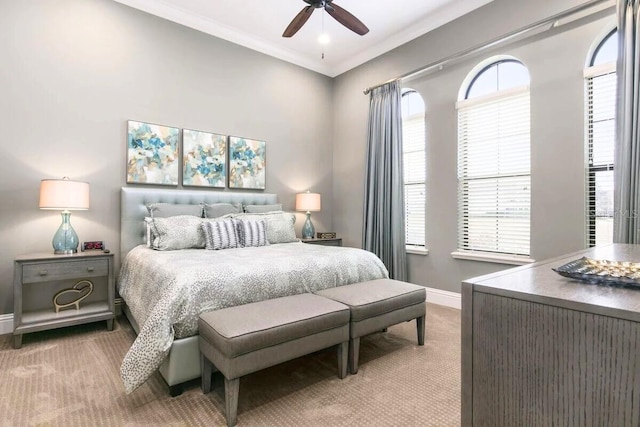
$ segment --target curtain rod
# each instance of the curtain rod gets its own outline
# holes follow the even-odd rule
[[[558,21],[576,14],[602,3],[610,2],[613,0],[591,0],[582,4],[547,18],[501,36],[481,45],[478,45],[454,54],[410,72],[384,82],[364,89],[363,94],[368,94],[374,89],[395,81],[411,78],[431,70],[436,69],[442,70],[445,66],[475,54],[480,53],[486,50],[506,44],[517,38],[525,35],[546,26],[551,26],[545,30],[558,27]]]

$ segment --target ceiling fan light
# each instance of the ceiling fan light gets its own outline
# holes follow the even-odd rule
[[[318,42],[323,45],[329,44],[330,42],[330,38],[328,34],[326,33],[322,33],[318,38]]]

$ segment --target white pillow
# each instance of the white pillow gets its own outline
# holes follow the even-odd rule
[[[152,242],[154,237],[153,234],[152,228],[153,218],[151,217],[145,217],[144,219],[146,231],[146,246],[148,247],[152,247]]]
[[[298,241],[295,232],[294,224],[295,220],[295,215],[285,212],[273,212],[269,213],[260,213],[230,214],[234,219],[264,220],[266,228],[266,234],[269,244],[286,243]]]
[[[161,250],[175,250],[195,248],[201,249],[205,247],[204,234],[201,228],[202,218],[189,215],[180,215],[166,218],[153,218],[151,227],[153,236],[151,244],[154,249]]]

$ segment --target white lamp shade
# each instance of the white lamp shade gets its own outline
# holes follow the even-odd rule
[[[308,191],[304,193],[298,193],[296,196],[296,211],[321,211],[321,195],[317,193],[311,193]]]
[[[40,209],[63,210],[85,210],[89,209],[90,193],[89,183],[77,181],[73,181],[65,178],[63,179],[49,179],[41,180],[39,204]]]

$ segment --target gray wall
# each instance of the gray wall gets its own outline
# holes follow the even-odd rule
[[[501,264],[453,259],[450,254],[457,249],[457,197],[456,156],[457,144],[455,103],[464,78],[480,61],[498,54],[512,55],[521,60],[529,69],[531,76],[531,132],[532,178],[531,251],[533,259],[541,260],[585,247],[584,188],[584,89],[583,71],[588,51],[593,41],[614,18],[609,10],[606,17],[587,23],[567,25],[555,31],[478,56],[433,74],[406,81],[403,85],[417,90],[425,100],[427,139],[427,246],[430,252],[429,256],[409,255],[409,280],[414,283],[459,293],[462,279],[511,267]],[[361,246],[362,216],[368,99],[362,92],[364,88],[387,80],[578,5],[581,1],[496,0],[482,8],[336,78],[334,90],[334,199],[333,224],[348,245]]]
[[[313,215],[316,229],[340,232],[347,245],[360,246],[368,99],[361,89],[404,73],[581,3],[577,0],[550,1],[499,0],[342,75],[334,80],[107,0],[0,0],[0,110],[2,137],[0,148],[4,166],[0,171],[0,313],[12,313],[12,260],[17,254],[51,251],[50,241],[61,220],[57,213],[37,209],[39,180],[67,176],[92,183],[91,210],[72,214],[72,222],[82,240],[104,240],[113,251],[119,247],[119,188],[125,185],[125,149],[126,121],[130,119],[267,140],[267,192],[277,193],[287,209],[293,209],[295,192],[310,188],[323,194],[323,210]],[[583,93],[582,70],[589,45],[606,24],[602,21],[508,47],[490,54],[510,54],[522,60],[531,70],[532,134],[532,255],[539,260],[584,247],[583,180]],[[462,279],[508,267],[496,264],[454,260],[449,255],[456,247],[456,121],[454,105],[460,85],[470,69],[488,54],[432,75],[406,82],[424,96],[428,113],[427,230],[428,256],[409,255],[411,282],[457,292]]]
[[[293,210],[296,192],[309,188],[323,195],[323,211],[312,215],[318,230],[332,230],[332,144],[332,79],[152,16],[109,0],[0,0],[0,128],[1,132],[0,153],[3,163],[0,174],[0,314],[13,312],[13,258],[18,254],[52,251],[51,239],[60,223],[59,213],[37,209],[40,179],[68,177],[91,183],[91,206],[89,211],[72,213],[72,223],[81,241],[104,240],[109,248],[116,251],[119,246],[119,189],[125,185],[125,151],[126,121],[130,119],[267,140],[267,191],[276,193],[286,209]],[[298,213],[298,229],[304,216]]]

